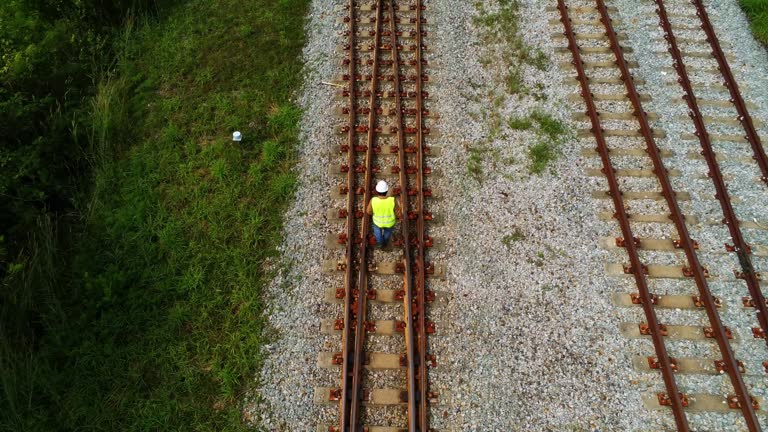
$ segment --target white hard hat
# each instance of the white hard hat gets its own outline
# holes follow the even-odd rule
[[[381,180],[377,183],[376,188],[375,188],[378,193],[386,193],[388,190],[388,185],[386,181],[382,180]]]

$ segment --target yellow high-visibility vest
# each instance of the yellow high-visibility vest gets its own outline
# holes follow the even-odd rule
[[[373,214],[373,223],[380,228],[388,228],[394,226],[396,222],[395,211],[394,213],[395,203],[395,197],[380,198],[378,197],[372,197],[371,203]]]

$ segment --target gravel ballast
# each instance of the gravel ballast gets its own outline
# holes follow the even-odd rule
[[[428,318],[438,323],[438,332],[429,338],[430,350],[437,355],[438,367],[430,370],[431,390],[439,392],[441,403],[431,410],[433,427],[461,431],[616,430],[637,431],[674,429],[670,413],[644,409],[641,398],[645,393],[665,390],[660,375],[636,372],[631,359],[654,354],[650,339],[627,339],[618,332],[620,323],[646,321],[640,308],[618,308],[610,295],[637,291],[631,278],[609,277],[604,264],[625,262],[623,249],[602,250],[599,238],[621,236],[616,222],[599,220],[598,213],[611,210],[611,201],[589,198],[594,191],[608,189],[605,179],[587,176],[587,169],[600,167],[598,158],[583,156],[582,149],[594,147],[594,140],[574,137],[589,124],[571,119],[584,110],[583,103],[567,99],[580,89],[563,81],[575,74],[557,65],[571,60],[570,53],[557,52],[566,42],[550,37],[563,29],[548,22],[560,14],[545,11],[555,0],[531,0],[520,3],[520,31],[525,43],[543,52],[549,60],[544,72],[525,65],[522,79],[531,94],[522,97],[506,94],[504,69],[495,62],[484,65],[483,57],[503,55],[504,47],[485,44],[474,3],[456,0],[426,1],[428,61],[432,62],[429,108],[439,113],[440,137],[430,142],[443,148],[440,157],[428,159],[428,165],[444,174],[428,183],[442,198],[427,207],[443,221],[428,232],[445,246],[429,258],[448,267],[446,279],[430,285],[449,300],[433,305]],[[329,142],[338,121],[329,114],[335,88],[319,84],[343,72],[337,47],[344,42],[335,2],[313,1],[307,26],[308,40],[304,53],[308,73],[300,101],[304,109],[296,200],[287,214],[278,274],[268,290],[269,322],[274,331],[273,341],[264,348],[265,363],[256,392],[248,396],[243,416],[253,424],[269,431],[315,431],[318,424],[336,422],[337,408],[314,405],[313,388],[338,386],[338,371],[317,368],[317,352],[339,350],[341,337],[323,337],[318,330],[320,320],[339,316],[341,306],[323,303],[323,293],[339,279],[321,273],[322,260],[336,255],[325,248],[325,235],[341,232],[343,225],[326,219],[327,208],[340,204],[328,199],[331,187],[338,184],[327,168],[339,158],[331,154]],[[700,243],[699,258],[715,277],[710,284],[713,293],[727,301],[720,317],[740,338],[733,348],[752,374],[744,379],[757,396],[768,397],[761,362],[768,359],[765,344],[753,340],[749,329],[758,325],[753,311],[740,308],[740,297],[747,295],[745,283],[728,277],[739,264],[734,256],[725,254],[722,245],[730,240],[726,228],[710,223],[722,217],[704,162],[687,156],[699,150],[698,141],[681,141],[680,134],[694,132],[684,105],[670,102],[682,93],[670,68],[672,62],[664,44],[652,40],[663,36],[651,1],[613,0],[608,4],[619,9],[617,30],[628,33],[629,59],[641,63],[634,76],[647,81],[637,89],[653,98],[644,108],[661,116],[653,125],[668,135],[656,144],[675,153],[664,164],[682,173],[672,181],[677,191],[690,192],[694,199],[680,205],[685,213],[697,216],[702,223],[689,225],[692,237]],[[758,105],[752,112],[753,119],[768,119],[768,55],[753,39],[736,1],[705,2],[725,51],[737,57],[731,64],[746,99]],[[558,158],[539,175],[530,174],[529,148],[543,139],[537,130],[512,130],[505,120],[526,117],[536,110],[547,113],[567,126],[570,136],[558,145]],[[767,190],[755,182],[757,165],[724,164],[742,219],[766,221]],[[726,377],[679,376],[683,390],[726,394],[731,386]],[[740,430],[736,413],[729,415],[690,415],[691,425],[698,430]],[[717,357],[715,344],[669,342],[671,355]],[[707,326],[706,315],[696,311],[660,310],[661,322]],[[650,283],[660,293],[694,293],[693,283],[662,280]],[[640,236],[671,237],[673,226],[634,225]],[[643,253],[648,262],[680,265],[684,259],[680,253]],[[654,181],[630,179],[621,184],[631,190],[656,190]],[[632,202],[633,211],[665,212],[663,203]],[[768,244],[765,230],[745,230],[748,243]],[[619,167],[649,168],[648,160],[617,158]],[[748,156],[744,146],[724,144],[718,152]],[[669,12],[690,12],[694,8],[684,1],[670,1]],[[380,386],[397,384],[397,374],[371,377]],[[401,414],[383,410],[378,426],[388,417],[398,423]],[[757,269],[768,273],[768,258],[755,258]],[[715,88],[698,98],[725,98]],[[485,1],[485,11],[498,11],[498,1]],[[712,66],[715,62],[691,58],[691,65]],[[594,93],[616,91],[616,87],[595,86]],[[496,115],[504,120],[500,128],[490,120]],[[737,133],[735,127],[709,133]],[[606,125],[617,129],[626,123],[617,121]],[[603,109],[617,111],[616,104],[606,103]],[[467,167],[479,165],[480,176]],[[568,1],[569,6],[594,4]],[[672,24],[688,22],[677,17]],[[765,125],[757,130],[766,137]],[[731,115],[714,110],[711,115]]]

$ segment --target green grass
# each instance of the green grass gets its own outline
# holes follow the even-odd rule
[[[507,71],[504,78],[504,84],[508,94],[519,95],[526,95],[529,90],[524,81],[525,64],[541,71],[545,71],[549,65],[549,60],[545,53],[528,45],[523,39],[520,33],[520,0],[498,0],[499,7],[493,12],[488,11],[482,2],[476,2],[475,6],[479,14],[473,18],[474,24],[481,29],[480,38],[485,46],[498,45],[498,52],[492,55],[483,55],[481,62],[484,66],[492,63],[491,58],[501,62]]]
[[[508,248],[510,248],[513,242],[517,242],[525,239],[525,236],[518,226],[517,226],[512,234],[505,235],[502,239],[502,243]]]
[[[529,149],[529,157],[531,161],[530,171],[535,174],[539,174],[543,172],[549,163],[556,159],[556,155],[554,147],[551,143],[545,142],[541,142],[531,146]]]
[[[482,150],[477,148],[469,148],[469,156],[467,164],[467,172],[469,176],[478,182],[482,182],[483,178],[483,154],[486,153]]]
[[[750,20],[750,25],[754,35],[761,42],[768,47],[768,0],[740,0],[739,2]]]
[[[487,117],[487,123],[489,131],[488,139],[492,140],[500,136],[502,129],[503,124],[503,120],[501,115],[497,109],[493,109]]]
[[[548,98],[547,94],[544,91],[546,87],[544,83],[534,83],[534,88],[531,93],[531,95],[535,100],[540,102],[542,101],[546,101]]]
[[[550,163],[557,159],[559,146],[568,136],[567,126],[551,115],[540,110],[536,110],[526,117],[513,117],[508,120],[508,125],[511,129],[518,130],[529,130],[536,124],[536,133],[539,139],[537,143],[529,147],[528,155],[531,162],[530,168],[530,172],[534,174],[541,174]]]
[[[538,124],[540,131],[551,139],[556,139],[565,134],[566,130],[565,126],[561,122],[550,115],[541,111],[535,111],[531,114],[531,118]]]
[[[529,157],[531,161],[530,171],[534,174],[541,174],[549,164],[557,159],[558,151],[557,149],[567,135],[567,130],[565,125],[551,115],[536,109],[529,117],[538,124],[537,131],[542,141],[529,147]]]
[[[530,118],[526,117],[515,117],[509,119],[508,122],[509,127],[514,130],[527,130],[531,128],[533,124]]]
[[[307,0],[218,0],[187,0],[163,14],[159,22],[145,23],[126,35],[116,72],[101,84],[93,105],[92,139],[94,176],[91,189],[77,201],[81,228],[74,233],[68,266],[60,275],[60,290],[41,319],[46,331],[36,350],[24,356],[0,352],[3,390],[0,400],[0,430],[183,431],[243,430],[241,408],[243,394],[255,384],[261,364],[260,347],[269,336],[264,317],[263,288],[272,276],[269,263],[276,259],[283,212],[292,196],[296,180],[292,170],[301,112],[290,100],[301,84],[301,52]],[[244,142],[231,143],[232,130],[243,131]]]
[[[533,264],[537,267],[543,267],[545,264],[545,254],[542,252],[538,252],[535,257],[527,257],[526,260],[529,264]],[[553,288],[550,286],[545,284],[542,288],[543,291],[549,291]]]
[[[535,54],[531,59],[530,62],[537,70],[542,71],[546,71],[549,65],[549,59],[544,52],[537,48]]]
[[[510,67],[507,71],[505,79],[505,87],[507,92],[511,94],[520,94],[525,92],[526,88],[525,84],[523,80],[522,71],[518,65],[517,67]]]

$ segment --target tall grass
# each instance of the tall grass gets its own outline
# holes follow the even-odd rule
[[[768,48],[768,0],[740,0],[739,3],[746,13],[750,21],[751,28],[756,38]]]
[[[260,347],[266,338],[262,289],[272,276],[266,262],[276,256],[284,210],[295,189],[294,165],[300,110],[290,101],[301,84],[300,55],[308,0],[218,0],[187,0],[166,12],[158,22],[144,23],[125,39],[116,72],[101,82],[92,105],[90,140],[94,182],[77,201],[81,225],[66,251],[49,248],[68,257],[66,269],[50,257],[58,273],[48,279],[56,283],[41,315],[45,337],[24,352],[0,353],[2,392],[0,403],[0,428],[8,430],[181,431],[241,430],[241,397],[253,384],[261,364]],[[231,132],[237,128],[246,137],[242,143],[231,143]]]
[[[126,134],[122,132],[128,125],[128,117],[124,80],[108,76],[98,84],[95,97],[91,101],[88,157],[91,163],[91,168],[97,170],[104,168],[113,161],[116,155],[115,150],[120,146],[113,142]]]
[[[31,425],[39,425],[42,413],[30,411],[32,401],[49,376],[50,371],[46,363],[39,361],[35,354],[45,336],[47,321],[53,319],[63,319],[64,313],[58,298],[56,275],[61,262],[58,238],[60,234],[55,221],[49,214],[36,217],[36,226],[28,234],[26,250],[20,255],[21,259],[10,266],[8,274],[0,282],[3,293],[0,303],[0,321],[4,326],[0,332],[0,424],[0,430],[17,431],[29,430]]]

